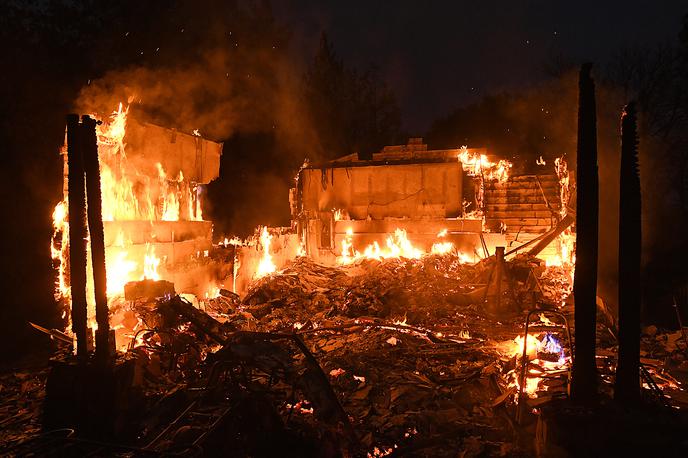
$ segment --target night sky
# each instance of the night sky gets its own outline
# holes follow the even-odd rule
[[[552,56],[561,55],[573,61],[605,62],[615,52],[627,46],[650,46],[675,39],[683,16],[688,12],[688,0],[637,1],[470,1],[381,1],[295,0],[287,2],[274,2],[275,14],[290,24],[295,31],[293,51],[306,56],[312,56],[321,31],[325,30],[344,63],[361,68],[375,65],[398,97],[402,112],[404,128],[413,134],[423,134],[433,120],[490,92],[527,86],[546,78],[545,63]]]

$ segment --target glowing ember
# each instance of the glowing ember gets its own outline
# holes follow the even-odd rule
[[[302,239],[299,244],[299,247],[297,248],[296,257],[303,257],[307,256],[307,254],[306,250],[305,243]]]
[[[221,245],[225,247],[227,247],[231,245],[236,246],[242,246],[244,245],[244,241],[239,238],[235,236],[230,239],[229,240],[226,236],[223,241],[218,244]]]
[[[391,344],[389,345],[395,346],[400,342],[396,337],[393,336],[386,340],[386,343]]]
[[[330,371],[329,374],[330,376],[335,378],[346,373],[346,370],[345,370],[341,368],[337,368]]]
[[[255,274],[255,278],[261,278],[276,271],[276,267],[272,259],[270,252],[270,246],[272,235],[268,231],[266,226],[264,226],[261,231],[260,239],[260,243],[263,253],[262,257],[259,263]]]
[[[205,293],[205,299],[214,299],[220,297],[220,289],[219,287],[215,285],[211,285]]]

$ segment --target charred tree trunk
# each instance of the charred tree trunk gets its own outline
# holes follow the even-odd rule
[[[88,225],[91,245],[91,256],[93,271],[96,319],[98,327],[96,334],[96,357],[101,362],[107,362],[110,353],[109,336],[110,335],[107,296],[104,231],[102,217],[102,201],[96,130],[96,121],[85,115],[82,119],[82,139],[84,159],[84,166],[86,177]]]
[[[597,391],[597,375],[595,357],[596,333],[596,296],[597,274],[599,190],[597,156],[595,86],[590,74],[592,64],[586,63],[581,66],[579,84],[578,141],[577,146],[577,207],[576,216],[577,222],[576,265],[574,281],[575,319],[575,348],[571,392],[572,399],[579,404],[589,404],[595,402]]]
[[[641,196],[638,164],[636,114],[635,103],[631,102],[626,107],[622,116],[621,127],[620,205],[619,216],[619,346],[614,396],[616,400],[633,402],[639,399],[640,391],[639,387],[641,294],[640,281],[641,247]]]
[[[87,358],[88,352],[86,288],[87,233],[85,216],[86,208],[85,184],[82,146],[79,119],[78,115],[71,114],[67,118],[68,178],[68,192],[70,277],[72,329],[77,338],[77,356],[82,360]]]

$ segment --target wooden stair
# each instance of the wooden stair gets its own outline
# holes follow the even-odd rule
[[[506,225],[504,233],[507,243],[507,251],[533,239],[546,232],[556,225],[560,217],[560,185],[557,175],[525,175],[511,177],[505,182],[485,182],[484,204],[486,228],[493,232],[501,232],[502,223]],[[547,257],[556,254],[558,247],[553,242],[541,253],[541,257]]]

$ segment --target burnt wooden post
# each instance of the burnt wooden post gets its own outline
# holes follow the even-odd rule
[[[88,224],[91,246],[91,256],[94,284],[95,308],[97,325],[98,327],[95,338],[96,344],[96,357],[101,362],[108,361],[110,353],[109,337],[110,331],[107,298],[105,251],[104,233],[102,217],[102,201],[96,129],[96,121],[88,116],[83,116],[81,128],[83,134],[82,138],[84,165],[86,175],[87,209]]]
[[[68,189],[70,279],[72,329],[77,338],[77,356],[84,361],[88,354],[86,285],[87,238],[86,221],[85,217],[86,209],[85,185],[81,128],[78,115],[70,113],[67,117]]]
[[[579,98],[577,160],[577,200],[576,221],[577,225],[576,262],[573,291],[575,303],[575,345],[571,392],[572,399],[579,404],[595,403],[597,391],[597,375],[595,355],[596,339],[596,297],[597,275],[599,192],[597,154],[595,86],[590,74],[592,65],[587,63],[582,65],[579,78]]]
[[[499,311],[501,307],[501,300],[502,290],[501,290],[504,265],[505,247],[501,246],[495,248],[496,266],[496,302],[495,306],[497,311]]]
[[[501,305],[502,288],[502,284],[504,272],[504,265],[505,247],[495,247],[495,258],[494,265],[489,275],[485,293],[485,298],[487,310],[488,313],[493,316],[497,316],[503,312]]]
[[[641,310],[640,266],[641,262],[641,194],[638,165],[636,114],[635,105],[632,101],[626,107],[622,116],[621,133],[620,197],[619,220],[619,281],[618,285],[619,309],[619,346],[614,395],[616,400],[634,402],[640,398],[639,379],[640,363],[640,332]]]

